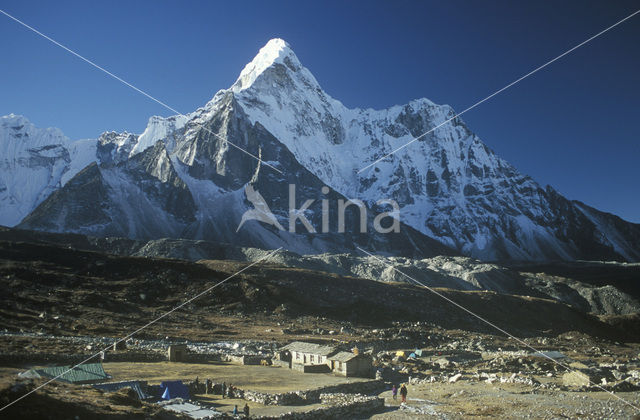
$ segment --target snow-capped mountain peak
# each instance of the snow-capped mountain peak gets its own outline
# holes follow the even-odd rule
[[[239,92],[252,86],[256,79],[267,69],[271,67],[275,64],[283,64],[288,66],[292,69],[300,68],[301,65],[297,57],[287,42],[278,38],[273,38],[265,46],[261,48],[253,60],[245,66],[238,78],[231,88],[233,92]]]
[[[474,257],[489,259],[511,258],[520,259],[570,258],[584,252],[585,246],[566,237],[565,227],[555,226],[560,217],[552,199],[542,187],[495,154],[458,117],[447,124],[441,125],[456,114],[449,105],[438,105],[427,99],[416,99],[405,105],[381,110],[350,109],[324,92],[310,71],[304,67],[283,40],[269,42],[245,69],[232,89],[239,105],[252,123],[262,125],[290,150],[299,162],[327,185],[346,196],[362,199],[371,205],[380,199],[393,199],[401,205],[401,220],[421,232]],[[357,175],[357,170],[425,132],[430,134],[364,173]],[[578,216],[577,224],[585,223],[582,216]]]
[[[495,154],[458,117],[440,126],[455,115],[453,108],[422,99],[384,109],[350,109],[324,92],[311,72],[302,65],[286,41],[273,38],[257,54],[230,88],[221,90],[206,105],[185,116],[152,117],[143,134],[105,133],[96,140],[72,143],[56,130],[39,130],[15,115],[3,118],[0,133],[0,211],[0,224],[16,225],[26,228],[145,238],[161,236],[221,240],[239,244],[270,248],[280,246],[302,253],[353,250],[354,240],[364,241],[380,252],[401,253],[450,252],[450,247],[466,255],[486,260],[505,259],[533,260],[550,259],[640,259],[640,227],[570,200],[550,189],[545,189]],[[276,216],[287,217],[287,184],[295,183],[299,189],[298,198],[324,199],[320,189],[328,185],[337,198],[361,199],[371,211],[381,211],[376,202],[390,199],[397,202],[404,233],[396,237],[361,235],[302,236],[295,232],[272,231],[259,225],[235,232],[242,213],[247,210],[245,188],[248,182],[262,195]],[[230,146],[225,139],[279,167],[283,173],[261,172],[254,159]],[[361,174],[357,170],[427,131],[428,135]],[[316,222],[324,210],[316,208],[308,214]],[[441,242],[436,248],[431,237]]]

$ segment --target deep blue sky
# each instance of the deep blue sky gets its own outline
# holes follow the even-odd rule
[[[257,2],[168,2],[164,1],[44,2],[3,0],[1,8],[186,114],[207,102],[216,91],[232,84],[242,68],[270,38],[280,37],[288,41],[304,65],[310,69],[327,92],[350,107],[383,108],[423,96],[461,110],[629,14],[640,7],[638,1],[517,1]],[[640,14],[627,22],[468,113],[463,118],[491,149],[542,184],[550,184],[566,196],[640,223]],[[150,115],[168,116],[170,112],[3,16],[0,16],[1,63],[0,68],[0,114],[22,113],[38,126],[57,126],[73,139],[95,137],[107,130],[142,132]]]

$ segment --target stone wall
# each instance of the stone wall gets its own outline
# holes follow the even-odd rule
[[[253,355],[240,355],[242,356],[234,355],[225,355],[221,358],[226,361],[243,365],[260,365],[263,359],[264,360],[271,364],[271,357],[267,356]]]
[[[383,382],[376,380],[368,380],[370,381],[353,382],[324,387],[315,389],[291,392],[283,393],[266,393],[248,390],[242,390],[238,389],[238,396],[247,400],[257,402],[266,405],[300,405],[320,402],[322,394],[326,394],[359,393],[366,394],[378,391],[385,388]]]
[[[292,412],[284,413],[278,416],[264,416],[255,418],[266,420],[267,419],[296,420],[319,419],[345,419],[366,417],[369,413],[380,411],[384,408],[384,399],[379,397],[356,394],[348,394],[338,393],[336,394],[321,394],[320,398],[327,406],[303,412]]]
[[[288,361],[277,359],[273,359],[272,362],[273,365],[282,367],[289,368],[290,362]]]
[[[265,405],[302,405],[308,403],[308,401],[296,392],[280,393],[270,394],[272,393],[266,393],[249,390],[242,390],[242,397],[246,400],[256,402]]]
[[[185,362],[192,363],[205,363],[213,361],[222,361],[222,355],[220,354],[195,353],[190,352],[185,355]]]
[[[88,358],[92,354],[68,354],[68,355],[52,353],[31,353],[26,352],[22,353],[12,353],[0,354],[0,363],[7,365],[26,364],[65,364],[74,365]],[[104,362],[152,362],[167,361],[166,353],[149,353],[130,351],[124,351],[122,352],[107,352]],[[97,355],[91,362],[99,362],[100,358]]]
[[[13,353],[7,353],[5,354],[0,354],[0,363],[9,364],[50,364],[54,363],[61,364],[76,364],[86,359],[91,354],[70,354],[38,353],[23,353],[19,354]],[[167,361],[167,352],[143,352],[131,350],[113,352],[111,351],[106,352],[105,358],[104,362],[154,362]],[[222,361],[221,354],[215,354],[193,353],[189,352],[184,355],[183,362],[192,363],[204,363],[212,361]],[[101,360],[97,356],[92,360],[97,362]]]
[[[325,364],[310,365],[298,364],[292,364],[291,370],[294,370],[305,373],[327,373],[331,372],[329,366]]]

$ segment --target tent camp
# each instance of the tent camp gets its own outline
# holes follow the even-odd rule
[[[409,358],[414,359],[418,357],[422,357],[423,351],[419,349],[414,350],[416,351],[410,353]]]
[[[188,399],[190,398],[189,391],[186,385],[183,384],[182,381],[166,381],[161,383],[161,388],[162,392],[161,397],[163,399],[168,400],[176,398]]]

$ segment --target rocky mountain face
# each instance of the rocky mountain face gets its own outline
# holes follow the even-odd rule
[[[358,245],[377,252],[419,257],[458,253],[486,260],[607,259],[635,261],[640,260],[640,227],[565,198],[549,187],[543,188],[493,153],[459,118],[436,129],[404,149],[364,171],[360,169],[456,115],[452,108],[422,99],[384,110],[349,109],[325,93],[284,40],[272,39],[242,71],[237,81],[228,89],[219,91],[208,104],[188,115],[165,118],[153,117],[142,134],[106,133],[96,140],[73,144],[61,135],[39,135],[39,142],[28,143],[15,116],[3,117],[2,146],[13,145],[0,170],[0,197],[4,218],[0,223],[32,229],[145,239],[166,237],[200,239],[263,248],[283,247],[301,254],[351,251]],[[400,233],[378,233],[373,230],[375,216],[391,210],[384,200],[395,200],[400,208],[393,214],[401,220]],[[256,191],[279,223],[268,224],[251,219],[238,229],[245,212],[256,208],[247,191]],[[361,199],[367,233],[361,233],[358,206],[349,207],[345,217],[346,232],[338,233],[338,199]],[[300,216],[290,229],[290,184],[296,184],[294,206]],[[31,182],[30,194],[18,195],[21,183]],[[26,181],[11,177],[16,171],[27,171]],[[262,163],[232,145],[260,157]],[[315,200],[305,209],[306,200]]]
[[[422,233],[435,238],[467,255],[484,259],[548,259],[607,258],[633,260],[640,258],[640,227],[565,199],[550,188],[543,189],[534,181],[497,156],[458,118],[438,128],[409,146],[365,171],[361,169],[454,116],[455,112],[448,105],[437,105],[426,99],[415,100],[408,104],[383,110],[348,109],[325,93],[308,70],[303,67],[289,47],[282,40],[272,40],[244,70],[232,89],[252,121],[259,121],[291,150],[299,161],[327,184],[346,195],[372,202],[382,197],[393,199],[400,203],[402,220]]]
[[[251,247],[294,249],[308,253],[355,250],[356,246],[379,249],[384,252],[418,255],[454,254],[452,250],[406,225],[397,233],[360,232],[359,213],[355,208],[345,214],[345,233],[337,233],[338,214],[335,206],[328,209],[329,230],[321,232],[323,213],[322,202],[335,203],[346,198],[334,191],[322,192],[324,183],[298,163],[289,150],[259,124],[251,124],[230,92],[217,96],[214,102],[196,112],[186,124],[172,130],[171,139],[163,138],[136,154],[136,149],[141,137],[125,134],[107,133],[98,140],[97,153],[100,163],[91,164],[39,205],[21,222],[20,227],[58,232],[71,232],[101,236],[117,236],[141,239],[170,237],[177,238],[206,239]],[[243,213],[253,207],[246,199],[245,189],[247,185],[259,193],[279,222],[282,229],[251,220],[238,230]],[[296,209],[307,200],[315,200],[305,211],[305,219],[318,232],[312,233],[299,221],[290,232],[288,208],[290,196],[289,185],[296,185]],[[257,160],[226,143],[224,139],[285,169],[282,173],[260,166]],[[366,225],[371,229],[376,209],[372,207],[366,211]],[[149,123],[161,122],[158,118]]]

